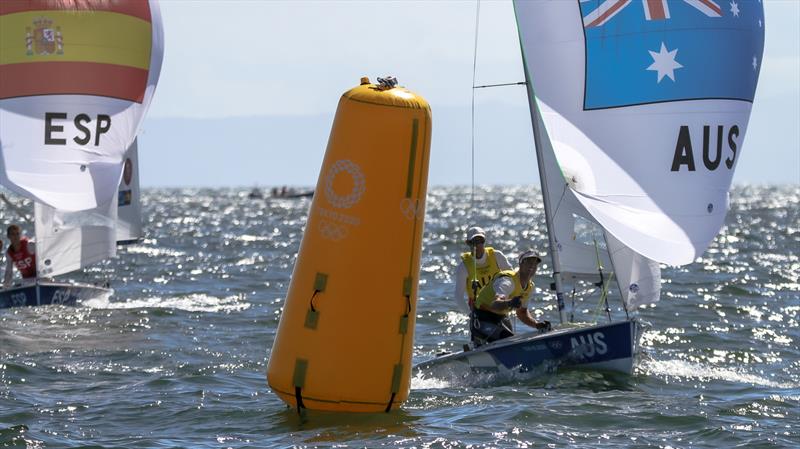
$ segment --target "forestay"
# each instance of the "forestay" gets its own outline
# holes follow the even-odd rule
[[[83,210],[109,206],[116,195],[123,168],[124,154],[133,141],[152,97],[159,76],[163,53],[163,32],[157,1],[122,0],[114,1],[87,0],[31,1],[7,0],[0,2],[0,152],[0,183],[15,192],[63,211]]]
[[[654,261],[677,265],[689,263],[702,254],[721,228],[728,205],[728,191],[745,135],[763,52],[763,7],[760,2],[718,3],[714,1],[572,1],[514,2],[523,51],[539,108],[559,164],[574,196],[589,215],[624,246]]]

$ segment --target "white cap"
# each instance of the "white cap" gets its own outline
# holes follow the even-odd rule
[[[483,237],[485,240],[485,234],[484,230],[480,227],[475,226],[468,229],[466,235],[466,241],[467,243],[471,242],[474,238],[479,237]]]
[[[524,252],[520,255],[518,259],[518,263],[521,265],[524,259],[532,258],[536,258],[540,263],[542,259],[534,250],[530,249]]]

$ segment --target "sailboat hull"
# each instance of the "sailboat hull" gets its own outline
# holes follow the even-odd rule
[[[550,372],[563,368],[584,368],[632,374],[637,334],[637,326],[634,320],[618,322],[587,327],[558,329],[547,333],[518,335],[473,349],[458,353],[444,355],[417,365],[415,371],[425,377],[446,378],[472,373],[503,373]]]
[[[55,304],[66,305],[74,305],[80,302],[112,294],[113,290],[106,288],[88,284],[57,282],[37,282],[27,285],[22,285],[0,290],[0,309],[14,307],[34,306]]]

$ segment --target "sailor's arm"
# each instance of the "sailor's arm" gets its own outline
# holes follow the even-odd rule
[[[543,324],[536,321],[532,316],[528,308],[524,306],[521,306],[516,309],[516,314],[520,321],[521,321],[527,325],[534,328],[539,329]]]
[[[4,283],[3,283],[6,288],[10,286],[13,276],[13,262],[12,262],[10,257],[6,256],[6,266],[4,278]]]
[[[493,312],[500,314],[504,314],[515,306],[516,302],[513,298],[508,298],[508,296],[513,290],[513,282],[508,276],[502,276],[493,281],[493,287],[496,294],[494,301],[487,306],[483,307]]]
[[[539,330],[550,330],[550,324],[548,321],[544,320],[540,322],[534,319],[527,307],[527,300],[522,303],[525,304],[517,307],[516,312],[517,317],[524,323],[529,326]]]

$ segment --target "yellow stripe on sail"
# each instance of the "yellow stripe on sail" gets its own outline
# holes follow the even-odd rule
[[[33,62],[63,61],[68,62],[90,62],[128,66],[147,70],[149,68],[152,34],[151,23],[129,15],[102,11],[83,12],[65,11],[39,11],[16,13],[0,16],[0,65]],[[43,34],[47,35],[44,41],[39,40]]]

